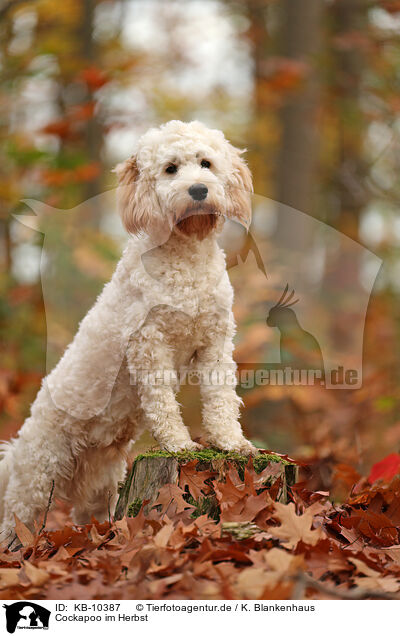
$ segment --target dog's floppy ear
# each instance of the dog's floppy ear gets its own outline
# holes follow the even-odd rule
[[[245,161],[241,158],[241,154],[246,151],[230,146],[231,152],[232,171],[229,180],[229,185],[228,194],[229,198],[227,211],[229,216],[233,218],[237,218],[248,230],[251,222],[251,195],[253,191],[252,175]]]
[[[137,234],[141,232],[148,232],[154,213],[158,210],[158,206],[154,192],[149,181],[140,178],[140,173],[135,156],[132,156],[125,161],[117,165],[114,171],[118,177],[118,202],[122,221],[127,231],[131,234]]]
[[[132,156],[115,167],[113,171],[117,174],[118,180],[118,202],[121,218],[125,228],[129,233],[136,234],[143,229],[135,212],[136,204],[136,191],[139,172],[137,165],[136,158]]]

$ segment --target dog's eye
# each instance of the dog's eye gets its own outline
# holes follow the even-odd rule
[[[169,174],[174,174],[176,173],[178,169],[176,165],[175,164],[171,164],[166,167],[165,172]]]
[[[202,168],[207,168],[208,170],[211,166],[211,162],[205,159],[203,159],[200,164]]]

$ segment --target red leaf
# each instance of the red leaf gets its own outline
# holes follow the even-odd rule
[[[382,8],[386,10],[387,12],[391,13],[395,13],[400,12],[400,1],[398,0],[391,0],[393,1],[388,1],[383,3]]]
[[[373,465],[370,474],[368,478],[369,483],[373,483],[379,479],[388,482],[400,472],[400,455],[396,453],[392,453],[385,458],[379,462]]]
[[[90,89],[94,90],[98,89],[108,82],[109,80],[104,72],[96,67],[92,66],[85,69],[81,72],[80,76],[86,83]]]
[[[75,106],[71,111],[71,115],[74,120],[79,120],[84,121],[88,120],[92,118],[94,114],[96,103],[93,101],[88,101],[88,102]]]
[[[41,129],[41,133],[42,132],[46,134],[56,135],[63,139],[68,138],[71,132],[71,124],[68,120],[64,119],[60,119],[55,121],[51,122]]]
[[[88,164],[77,167],[74,172],[75,181],[79,182],[83,182],[90,181],[94,179],[99,175],[101,171],[101,164],[97,162],[93,162]]]
[[[270,57],[267,62],[263,65],[262,69],[265,75],[265,80],[269,88],[280,92],[284,92],[293,90],[299,87],[302,81],[306,78],[310,71],[310,67],[306,62],[282,57]]]

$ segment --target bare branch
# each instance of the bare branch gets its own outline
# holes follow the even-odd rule
[[[54,494],[55,483],[53,479],[52,481],[52,485],[49,496],[48,502],[46,508],[42,526],[41,527],[38,534],[42,534],[41,533],[44,529],[46,525],[48,513],[52,502],[53,492]]]
[[[356,588],[356,589],[347,591],[339,589],[335,587],[327,586],[301,571],[295,578],[294,576],[295,584],[294,592],[292,596],[293,599],[299,599],[307,587],[311,587],[319,591],[325,595],[345,600],[363,600],[370,599],[393,600],[398,600],[400,599],[399,595],[365,589]]]

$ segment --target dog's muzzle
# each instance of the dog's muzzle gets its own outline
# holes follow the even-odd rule
[[[206,185],[202,183],[198,183],[191,185],[188,190],[189,193],[193,200],[197,201],[201,201],[205,199],[208,193],[208,189]]]

